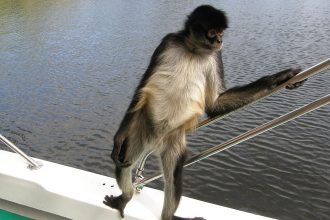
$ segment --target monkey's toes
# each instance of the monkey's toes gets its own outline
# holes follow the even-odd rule
[[[106,195],[103,202],[106,205],[112,208],[117,209],[120,213],[121,217],[124,218],[124,209],[127,203],[127,202],[124,201],[122,196],[119,196],[115,197],[111,195],[110,197]]]

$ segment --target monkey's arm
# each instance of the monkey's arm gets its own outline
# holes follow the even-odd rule
[[[272,89],[285,82],[300,72],[300,69],[288,69],[272,75],[263,77],[256,81],[246,85],[232,88],[219,95],[214,104],[210,107],[206,109],[206,112],[209,117],[221,116],[232,111],[250,103],[270,93]],[[299,82],[286,88],[291,89],[296,88],[302,85],[304,81],[303,82]]]

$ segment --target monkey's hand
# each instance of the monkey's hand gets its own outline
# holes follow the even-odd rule
[[[285,70],[269,76],[266,76],[267,82],[267,83],[270,87],[270,89],[273,89],[278,86],[287,81],[296,75],[302,70],[299,69],[289,69]],[[286,88],[289,89],[294,89],[299,87],[307,80],[302,80],[304,81],[297,82],[293,84],[288,85]]]
[[[111,158],[112,158],[117,167],[122,168],[128,167],[132,165],[131,164],[129,161],[124,161],[127,148],[126,137],[122,132],[115,134],[114,143],[114,145],[113,150],[111,154]],[[123,146],[124,145],[126,146]]]

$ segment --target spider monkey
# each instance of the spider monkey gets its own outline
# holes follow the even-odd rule
[[[171,33],[165,36],[152,55],[150,63],[137,88],[126,113],[114,138],[114,146],[111,156],[116,166],[115,172],[117,182],[122,191],[121,196],[107,196],[103,199],[105,204],[120,211],[121,216],[124,217],[124,208],[133,196],[134,189],[132,183],[132,167],[143,154],[152,150],[158,153],[161,159],[165,182],[164,190],[165,194],[163,208],[161,216],[161,220],[191,220],[204,219],[199,217],[191,218],[182,218],[174,215],[179,203],[182,192],[182,170],[186,156],[186,133],[193,130],[196,126],[200,117],[205,113],[211,117],[222,115],[249,103],[269,93],[272,89],[288,80],[298,73],[298,69],[288,69],[275,74],[263,77],[256,81],[246,85],[233,88],[226,90],[224,80],[224,73],[221,53],[224,31],[229,26],[224,12],[208,5],[203,5],[196,8],[188,17],[182,30],[176,33]],[[289,86],[293,88],[300,86],[302,82]]]

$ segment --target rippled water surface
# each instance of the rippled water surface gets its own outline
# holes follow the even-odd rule
[[[54,1],[22,0],[12,1],[0,0],[0,132],[32,156],[107,175],[113,177],[113,166],[110,156],[113,136],[121,120],[136,86],[147,65],[152,52],[165,34],[181,28],[186,15],[203,2],[199,1]],[[241,210],[281,219],[330,219],[330,105],[295,120],[190,167],[185,171],[184,190],[185,195]],[[280,1],[247,0],[243,1],[221,1],[207,2],[226,11],[230,21],[230,27],[226,33],[223,56],[228,87],[251,81],[268,74],[290,67],[307,68],[329,57],[330,51],[330,0]],[[304,87],[294,91],[283,91],[196,133],[189,137],[189,149],[194,154],[226,140],[329,93],[330,83],[330,72],[326,71],[307,81]],[[153,157],[148,162],[146,176],[154,173],[158,165]],[[161,188],[163,183],[159,180],[150,186]]]

